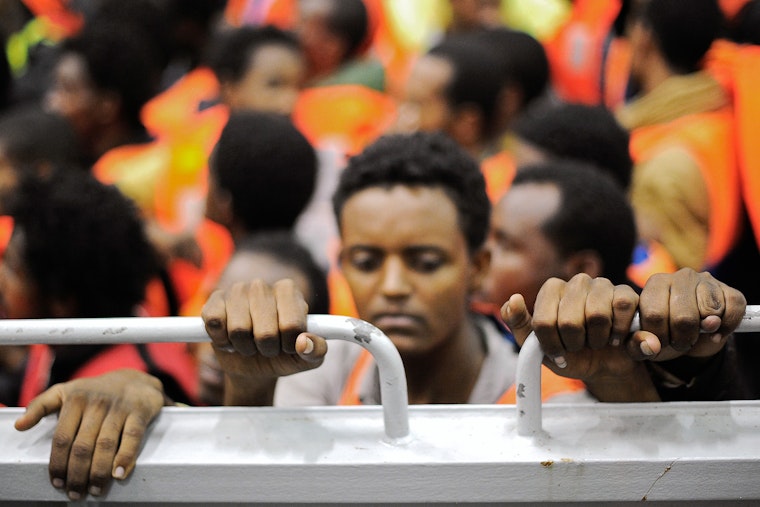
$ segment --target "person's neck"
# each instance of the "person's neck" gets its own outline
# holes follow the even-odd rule
[[[486,348],[481,333],[472,316],[468,315],[460,329],[444,345],[425,355],[403,358],[405,367],[410,404],[438,404],[442,403],[453,404],[466,403],[477,381],[486,353]]]
[[[653,58],[649,64],[646,72],[641,76],[640,83],[642,87],[642,93],[646,94],[651,92],[668,79],[676,75],[664,61],[660,58]]]

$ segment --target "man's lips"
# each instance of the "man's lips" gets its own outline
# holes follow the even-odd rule
[[[419,328],[423,323],[423,319],[417,316],[408,314],[388,313],[382,313],[384,314],[379,314],[373,318],[373,324],[385,332],[399,331],[408,330],[414,328]]]

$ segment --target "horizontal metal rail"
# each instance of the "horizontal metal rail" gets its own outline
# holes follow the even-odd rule
[[[40,343],[56,345],[142,343],[163,342],[210,342],[201,317],[170,317],[140,318],[129,318],[53,319],[34,319],[0,320],[0,345],[28,345]],[[367,349],[373,356],[379,371],[386,435],[391,443],[400,443],[409,435],[407,386],[403,363],[397,350],[389,338],[378,328],[364,321],[350,317],[327,315],[308,315],[307,320],[307,331],[326,338],[355,343]]]
[[[516,405],[518,417],[517,431],[519,435],[526,436],[539,435],[542,431],[541,365],[544,355],[535,333],[531,333],[521,348],[518,360],[516,376],[517,392]],[[760,332],[760,305],[750,305],[746,307],[744,318],[735,332]],[[632,324],[631,332],[639,330],[640,326],[639,315],[637,311]]]

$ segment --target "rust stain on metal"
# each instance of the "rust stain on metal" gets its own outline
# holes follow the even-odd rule
[[[546,461],[539,462],[542,466],[548,468],[553,466],[554,462],[555,461],[550,460],[546,460]]]

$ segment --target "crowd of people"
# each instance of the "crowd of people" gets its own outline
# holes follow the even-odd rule
[[[84,2],[23,0],[2,3],[0,85],[0,306],[4,319],[202,315],[210,344],[0,346],[0,405],[28,407],[15,426],[25,431],[49,413],[60,412],[50,459],[50,482],[74,500],[105,494],[111,479],[125,479],[134,468],[144,431],[165,405],[336,405],[380,403],[379,379],[371,355],[353,346],[305,333],[307,313],[347,315],[373,323],[390,337],[404,361],[410,403],[514,403],[516,355],[530,332],[535,330],[545,354],[542,390],[545,402],[756,399],[760,394],[754,339],[732,334],[760,290],[760,149],[752,137],[760,108],[752,87],[760,75],[760,0],[563,0],[515,3],[496,0],[442,0],[401,3],[376,0],[92,0]],[[636,311],[640,313],[641,331],[628,332]]]

